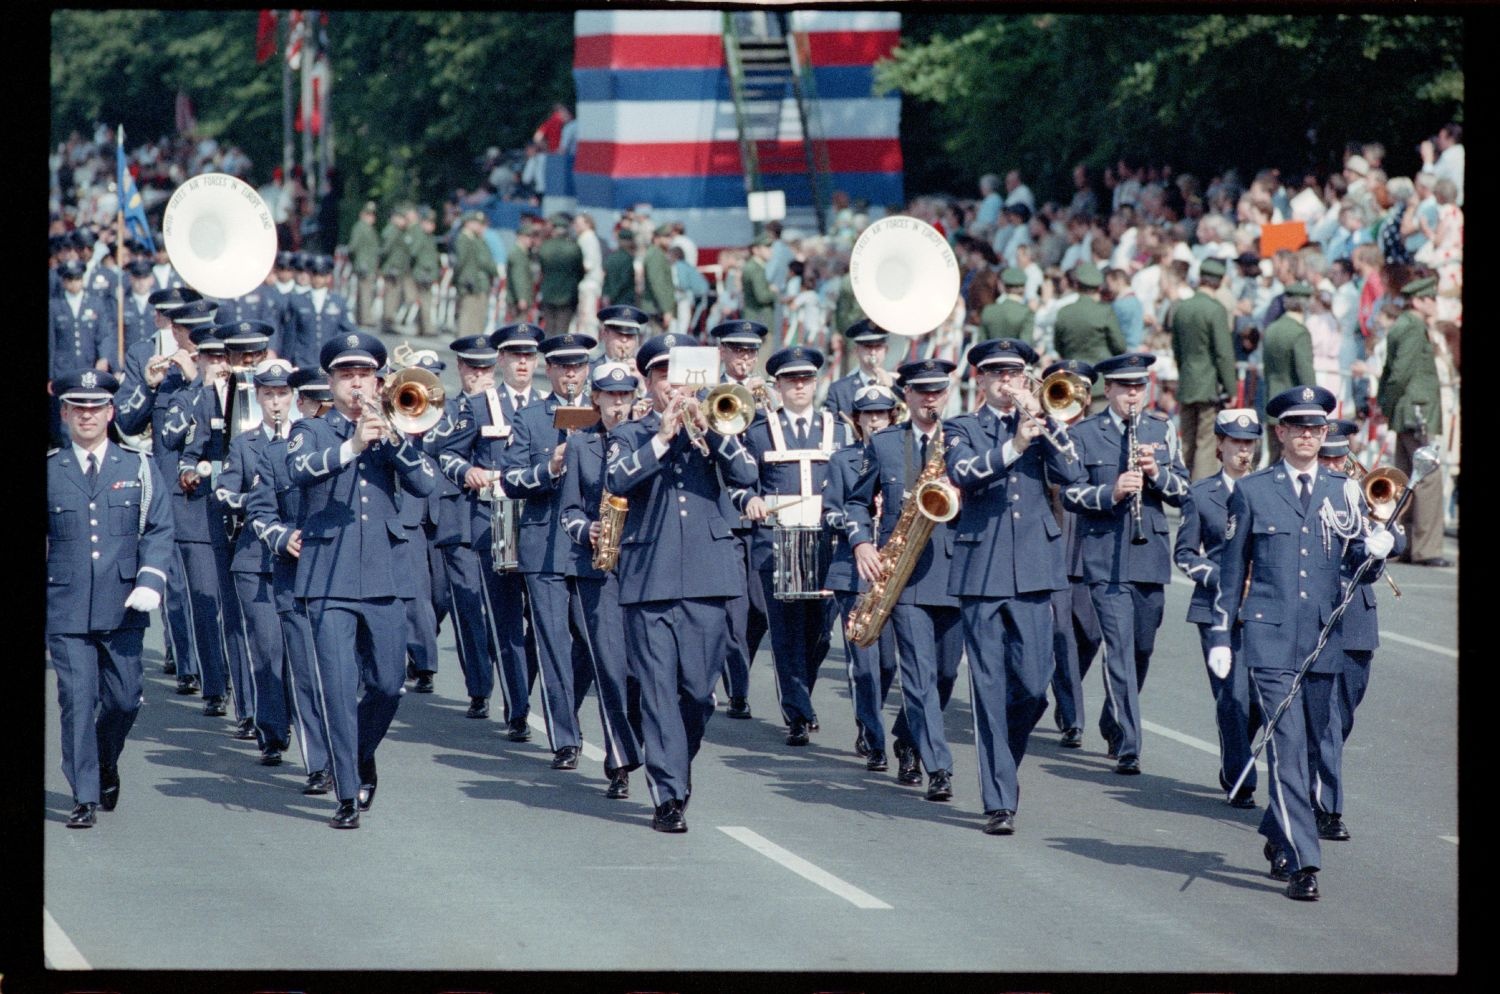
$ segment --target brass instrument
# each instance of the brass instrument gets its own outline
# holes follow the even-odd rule
[[[1137,437],[1139,410],[1137,405],[1131,404],[1128,412],[1127,424],[1128,472],[1140,473],[1141,461]],[[1146,545],[1148,540],[1143,527],[1143,488],[1131,494],[1130,512],[1132,520],[1132,530],[1131,545]]]
[[[1351,456],[1346,456],[1344,470],[1350,478],[1360,483],[1369,508],[1368,515],[1371,520],[1383,524],[1389,524],[1392,513],[1409,483],[1407,475],[1394,467],[1381,467],[1369,472]],[[1403,594],[1390,573],[1386,571],[1384,575],[1395,597],[1400,598]]]
[[[600,530],[598,541],[594,545],[592,564],[595,569],[605,572],[615,569],[620,549],[620,542],[628,510],[628,500],[605,489],[601,493],[599,514]]]
[[[269,207],[252,186],[233,176],[221,173],[204,173],[186,180],[170,197],[162,218],[163,245],[172,265],[186,284],[208,297],[226,299],[241,296],[260,286],[271,272],[277,249],[277,234]]]
[[[1085,409],[1088,403],[1090,389],[1084,379],[1066,371],[1059,371],[1038,382],[1034,395],[1045,414],[1065,425]],[[1061,453],[1068,462],[1075,462],[1076,454],[1071,438],[1061,437],[1049,428],[1045,418],[1039,417],[1029,409],[1023,401],[1023,397],[1018,395],[1015,406],[1020,413],[1040,426],[1042,437]]]
[[[701,401],[690,398],[683,403],[683,427],[693,445],[707,456],[709,450],[703,431],[691,415],[692,410],[702,412],[710,429],[722,435],[737,435],[745,431],[755,416],[755,403],[750,390],[738,384],[726,383],[713,387]]]
[[[391,376],[381,390],[382,414],[395,431],[405,434],[425,434],[440,421],[444,413],[445,389],[436,375],[420,367],[409,367]]]
[[[864,649],[875,644],[928,541],[935,524],[952,520],[959,511],[959,493],[946,479],[945,447],[939,421],[928,459],[916,481],[888,541],[880,549],[881,578],[860,596],[846,624],[846,639]]]

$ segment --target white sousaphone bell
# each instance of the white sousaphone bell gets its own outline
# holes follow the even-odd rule
[[[171,264],[187,284],[207,297],[224,299],[242,296],[262,284],[274,265],[278,238],[270,209],[253,187],[237,178],[223,173],[206,173],[190,179],[177,188],[165,208],[162,225],[165,247]]]
[[[917,337],[937,329],[953,310],[960,289],[960,274],[957,259],[943,234],[929,224],[910,216],[893,216],[878,220],[865,229],[852,248],[849,271],[851,290],[867,317],[878,326],[898,336]]]

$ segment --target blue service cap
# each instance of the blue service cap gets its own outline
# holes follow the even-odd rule
[[[428,349],[413,351],[407,361],[406,368],[420,368],[436,374],[446,370],[446,363],[442,361],[435,351]]]
[[[152,265],[148,260],[136,258],[130,261],[124,268],[126,273],[132,277],[147,277],[152,276]]]
[[[86,268],[83,262],[76,260],[70,260],[60,264],[57,268],[57,274],[62,279],[82,279]]]
[[[223,354],[227,351],[225,341],[219,334],[216,328],[208,324],[201,324],[193,327],[190,333],[190,339],[200,353]]]
[[[472,335],[458,338],[452,341],[448,347],[462,363],[478,368],[489,368],[496,364],[499,355],[491,343],[488,335]]]
[[[57,234],[49,236],[49,253],[54,255],[64,250],[72,248],[71,241],[66,234]]]
[[[255,366],[253,379],[255,387],[282,387],[291,386],[289,379],[295,371],[293,365],[288,360],[280,358],[270,358],[262,361]]]
[[[1057,372],[1064,371],[1085,378],[1091,383],[1097,379],[1097,374],[1095,368],[1087,362],[1075,359],[1064,359],[1055,362],[1045,368],[1042,374],[1043,378],[1050,376]]]
[[[815,375],[825,362],[824,357],[820,351],[808,346],[791,346],[775,352],[767,360],[766,365],[767,373],[773,377],[785,375]]]
[[[298,271],[308,272],[312,257],[310,253],[299,251],[293,253],[291,268]]]
[[[276,253],[274,264],[274,268],[279,269],[292,269],[296,268],[296,259],[297,253],[290,251],[283,250]]]
[[[635,357],[637,369],[643,374],[647,374],[652,366],[667,362],[670,349],[677,347],[694,346],[698,344],[696,339],[686,335],[668,333],[648,338],[640,347]]]
[[[1319,458],[1343,458],[1350,454],[1352,437],[1361,429],[1356,422],[1346,419],[1335,419],[1329,422],[1328,431],[1319,451]]]
[[[188,303],[203,299],[201,294],[188,287],[171,287],[154,291],[147,298],[148,304],[166,316],[171,317],[167,312]]]
[[[986,371],[1004,368],[1022,368],[1037,361],[1038,355],[1032,347],[1021,340],[1010,338],[1003,338],[978,342],[968,350],[966,357],[970,366],[977,370]]]
[[[543,340],[540,344],[539,348],[549,364],[570,365],[588,362],[589,354],[597,345],[597,340],[590,336],[581,334],[562,334]]]
[[[591,377],[591,389],[609,392],[633,393],[638,389],[639,381],[636,375],[623,362],[605,362],[599,364],[594,370]]]
[[[1132,352],[1109,357],[1094,364],[1095,371],[1107,380],[1122,383],[1145,383],[1149,378],[1148,368],[1156,362],[1156,355],[1149,353]]]
[[[332,401],[331,387],[324,370],[312,368],[297,368],[288,376],[287,384],[302,396],[319,401]]]
[[[869,318],[862,318],[849,326],[844,333],[852,342],[868,344],[876,344],[885,342],[888,332],[877,325]]]
[[[544,331],[537,325],[527,322],[521,322],[500,327],[489,336],[489,343],[498,350],[527,353],[538,352],[538,345],[545,337]]]
[[[257,320],[249,320],[215,326],[214,330],[224,341],[228,350],[238,352],[253,352],[268,348],[269,340],[275,329],[270,323]]]
[[[1298,386],[1282,392],[1270,400],[1266,406],[1266,415],[1276,418],[1281,422],[1295,425],[1316,426],[1326,425],[1337,404],[1334,394],[1326,389],[1318,386]]]
[[[99,407],[109,404],[119,386],[118,380],[107,371],[86,368],[62,375],[53,381],[53,390],[60,400],[79,407]]]
[[[324,275],[334,273],[334,261],[332,257],[325,255],[319,254],[310,256],[307,260],[305,267],[309,273]]]
[[[385,347],[377,337],[361,332],[356,332],[345,335],[336,335],[325,342],[320,352],[320,366],[331,373],[335,368],[358,367],[378,369],[385,364],[387,352]]]
[[[768,328],[761,323],[747,320],[732,320],[717,324],[708,334],[722,345],[741,345],[758,348],[769,332]]]
[[[163,315],[176,324],[191,328],[211,326],[218,306],[211,301],[200,298],[179,305],[169,310],[163,310]]]
[[[617,332],[629,334],[640,334],[649,320],[647,313],[641,309],[630,305],[615,305],[600,309],[596,314],[601,325],[606,326]]]
[[[1245,440],[1259,438],[1264,431],[1256,411],[1250,407],[1220,410],[1215,418],[1214,433],[1219,436]]]
[[[932,358],[907,362],[897,368],[898,384],[903,390],[909,388],[921,392],[936,393],[948,388],[951,384],[951,375],[956,368],[956,364],[948,360]]]
[[[871,384],[861,388],[856,392],[853,402],[853,409],[856,413],[866,411],[882,411],[893,410],[897,404],[897,400],[893,392],[888,388],[879,384]]]

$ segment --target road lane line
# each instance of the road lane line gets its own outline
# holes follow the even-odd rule
[[[1218,746],[1195,737],[1155,723],[1150,721],[1142,720],[1142,727],[1151,732],[1217,757],[1221,753]],[[1264,760],[1256,760],[1256,769],[1263,774],[1268,774],[1268,768]]]
[[[49,968],[60,970],[91,970],[92,967],[44,905],[43,912],[44,954]]]
[[[768,840],[748,828],[736,826],[718,826],[718,830],[813,883],[863,909],[893,910],[892,906],[848,883]]]
[[[1451,843],[1455,845],[1459,845],[1459,840],[1457,836],[1445,835],[1439,835],[1440,839]]]
[[[1379,635],[1381,639],[1386,639],[1426,650],[1433,653],[1457,659],[1459,654],[1457,650],[1396,633],[1380,630]],[[1179,576],[1174,576],[1172,580],[1173,584],[1191,588],[1195,586],[1193,582]]]
[[[602,763],[606,757],[604,751],[597,746],[581,740],[581,753],[587,758]],[[528,717],[528,725],[545,736],[546,732],[545,721],[532,712]]]

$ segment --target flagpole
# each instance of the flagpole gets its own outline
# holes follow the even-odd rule
[[[121,258],[124,249],[125,233],[124,213],[125,201],[125,191],[117,176],[117,231],[115,257],[117,268],[116,306],[117,314],[117,358],[120,364],[119,368],[123,372],[125,364],[124,324],[124,295],[123,288],[125,275]],[[124,140],[123,125],[118,125],[117,137],[118,154],[122,154]]]
[[[281,19],[285,24],[286,42],[283,47],[282,68],[283,142],[283,173],[285,182],[290,183],[294,162],[293,116],[292,101],[291,68],[285,56],[290,47],[293,27],[291,23],[290,11],[284,11]]]
[[[316,47],[316,33],[310,24],[315,11],[303,11],[304,30],[301,60],[301,98],[299,110],[303,137],[302,162],[304,174],[304,181],[309,193],[315,195],[317,182],[315,171],[313,140],[311,123],[312,85],[312,64]],[[293,222],[300,232],[301,217],[294,217]]]

